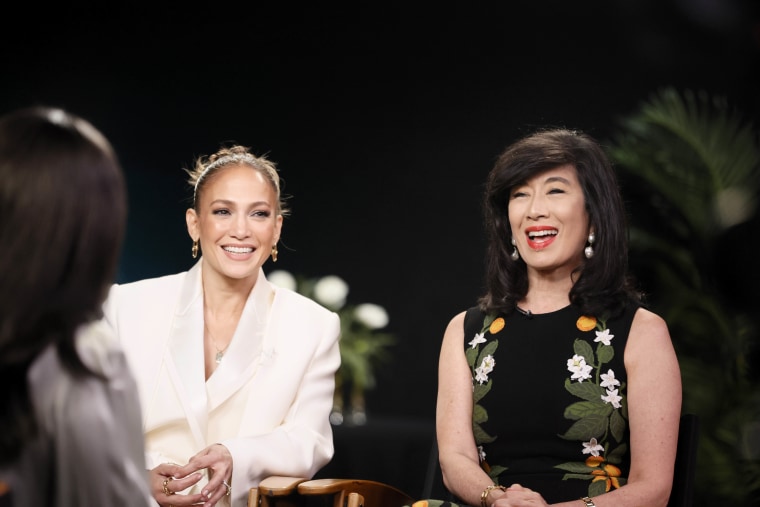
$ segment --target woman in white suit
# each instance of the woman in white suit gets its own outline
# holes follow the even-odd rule
[[[200,157],[189,174],[194,206],[186,211],[187,230],[193,241],[192,256],[203,255],[188,272],[113,286],[104,307],[105,317],[122,341],[139,387],[151,492],[158,505],[177,507],[196,504],[245,506],[249,489],[269,475],[312,476],[332,458],[334,448],[329,420],[334,388],[334,376],[340,364],[339,341],[340,323],[337,314],[292,291],[275,286],[267,281],[261,267],[270,257],[276,262],[283,217],[287,213],[280,193],[279,176],[273,163],[241,146],[231,146],[209,157]]]

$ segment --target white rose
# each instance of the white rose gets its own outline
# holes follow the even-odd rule
[[[357,306],[355,310],[355,316],[357,320],[371,329],[377,329],[385,327],[388,324],[389,320],[388,314],[384,308],[378,305],[370,303],[365,303]]]
[[[316,300],[322,304],[331,308],[341,308],[345,303],[349,288],[346,282],[340,277],[333,275],[329,275],[318,280],[314,287],[314,296]]]
[[[267,280],[276,286],[296,291],[297,283],[295,278],[290,272],[283,270],[275,270],[267,275]]]

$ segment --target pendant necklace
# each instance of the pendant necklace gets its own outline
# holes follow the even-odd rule
[[[204,322],[204,327],[206,331],[209,335],[212,341],[213,346],[216,350],[215,361],[217,365],[221,363],[223,357],[226,350],[229,346],[229,343],[222,349],[219,348],[214,337],[205,323]]]

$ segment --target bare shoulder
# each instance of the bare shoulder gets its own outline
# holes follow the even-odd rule
[[[444,348],[448,343],[457,348],[461,346],[464,334],[464,325],[465,311],[462,311],[451,318],[446,328],[443,339]]]
[[[649,362],[652,367],[659,360],[670,360],[675,358],[674,348],[666,321],[659,315],[645,308],[639,308],[635,314],[630,332],[625,354],[627,364],[637,360]]]
[[[632,337],[643,336],[655,339],[660,339],[664,338],[671,339],[666,321],[659,315],[645,308],[639,308],[636,312],[632,323],[631,334]]]
[[[447,327],[447,331],[453,328],[458,329],[462,329],[464,324],[464,320],[466,312],[462,311],[451,318]]]

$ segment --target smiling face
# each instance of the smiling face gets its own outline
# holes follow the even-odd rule
[[[283,216],[277,213],[276,193],[271,184],[259,171],[245,164],[225,166],[216,172],[204,186],[198,198],[197,209],[187,209],[186,216],[188,231],[192,239],[200,242],[204,265],[204,276],[218,276],[229,279],[256,279],[259,269],[269,257],[273,246],[279,241]]]
[[[508,207],[508,216],[513,237],[520,255],[530,269],[541,271],[552,271],[561,270],[570,272],[583,262],[583,252],[589,233],[589,220],[582,188],[578,180],[576,169],[570,165],[563,165],[537,174],[525,183],[511,190]]]

